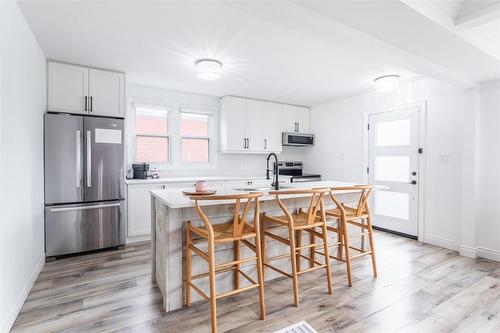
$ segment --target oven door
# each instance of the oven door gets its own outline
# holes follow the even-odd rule
[[[319,176],[300,176],[298,177],[292,177],[291,179],[291,183],[308,182],[312,182],[321,181],[321,177]]]

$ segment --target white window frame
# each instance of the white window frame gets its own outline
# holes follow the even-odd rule
[[[172,120],[173,106],[158,103],[142,102],[133,102],[133,126],[134,130],[133,141],[133,163],[143,163],[141,162],[149,163],[150,168],[155,168],[162,169],[167,168],[172,165],[172,149],[173,145]],[[160,162],[138,161],[137,156],[137,136],[148,137],[158,137],[167,138],[168,143],[167,148],[168,149],[167,162]],[[165,136],[163,133],[151,134],[142,134],[137,131],[136,124],[137,108],[139,107],[148,108],[166,112],[167,114],[167,133]]]
[[[184,166],[208,166],[212,165],[213,153],[213,149],[212,145],[214,140],[213,139],[214,134],[213,131],[213,113],[205,110],[199,110],[188,108],[180,108],[179,113],[179,126],[180,130],[179,141],[179,163]],[[208,162],[184,162],[182,159],[182,139],[204,139],[208,140]],[[208,132],[206,136],[202,136],[182,135],[181,128],[182,118],[182,114],[199,114],[208,116],[207,120]]]

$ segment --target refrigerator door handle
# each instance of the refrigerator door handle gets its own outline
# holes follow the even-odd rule
[[[52,208],[51,207],[50,212],[60,212],[69,211],[82,210],[95,209],[104,208],[117,207],[121,205],[121,203],[114,203],[112,204],[98,205],[86,206],[66,207],[56,208]]]
[[[91,170],[91,164],[92,155],[91,157],[92,152],[91,147],[92,138],[91,131],[89,130],[87,130],[87,141],[86,139],[87,147],[87,160],[86,177],[87,187],[90,188],[92,183],[91,182],[91,175],[92,177]]]
[[[81,186],[81,133],[80,129],[75,131],[76,141],[76,188],[80,188]]]

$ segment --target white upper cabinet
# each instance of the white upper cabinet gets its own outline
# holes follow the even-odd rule
[[[221,99],[221,123],[220,127],[221,133],[221,151],[228,153],[265,153],[276,152],[278,153],[282,151],[282,132],[305,132],[309,131],[309,108],[295,106],[231,96],[226,96]]]
[[[283,105],[283,117],[282,126],[283,132],[295,132],[308,133],[310,130],[310,110],[308,107],[304,107],[291,105]]]
[[[261,101],[249,99],[246,99],[246,108],[245,131],[245,136],[247,140],[247,150],[252,151],[264,151],[263,128],[265,107],[265,103]]]
[[[125,98],[124,93],[124,75],[121,73],[112,72],[100,70],[90,69],[89,72],[89,84],[90,106],[91,114],[112,116],[119,117],[124,117],[124,102]]]
[[[87,113],[86,107],[86,103],[88,103],[88,92],[89,86],[88,82],[89,76],[89,70],[83,67],[59,63],[49,62],[48,65],[48,111],[54,111],[76,113]]]
[[[221,136],[221,150],[225,152],[235,151],[234,152],[246,150],[245,120],[246,100],[242,98],[227,96],[222,99],[221,104],[220,126]]]
[[[280,124],[282,120],[282,113],[283,105],[276,103],[268,102],[264,102],[265,111],[264,109],[263,135],[264,151],[269,152],[282,152],[282,133],[281,129]]]
[[[120,117],[124,117],[125,81],[125,77],[123,73],[92,69],[85,67],[54,62],[48,62],[48,111],[64,112],[71,113]]]

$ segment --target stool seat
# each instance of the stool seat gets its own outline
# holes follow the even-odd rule
[[[296,214],[291,214],[293,221],[293,228],[297,230],[300,229],[316,227],[321,227],[323,223],[321,216],[316,217],[315,221],[311,224],[308,224],[308,213],[300,212]],[[288,226],[290,224],[286,215],[278,216],[270,216],[266,215],[266,219],[268,220],[284,226]]]
[[[239,240],[254,238],[256,237],[256,233],[253,226],[247,223],[243,224],[241,235],[235,237],[233,234],[233,222],[214,224],[212,226],[214,237],[214,242],[216,243],[233,242]],[[195,233],[205,238],[208,238],[208,232],[205,226],[196,227],[196,226],[189,225],[188,227]]]
[[[369,214],[368,213],[364,213],[357,215],[357,209],[343,205],[342,206],[344,209],[345,213],[345,217],[348,219],[359,219],[368,218]],[[327,209],[325,210],[325,214],[329,216],[336,217],[340,218],[342,216],[342,212],[339,207],[332,209]]]

